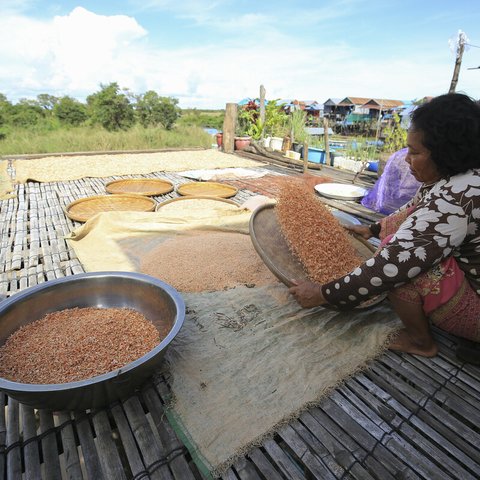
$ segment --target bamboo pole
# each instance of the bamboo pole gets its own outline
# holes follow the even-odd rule
[[[329,125],[328,120],[324,115],[323,120],[324,135],[325,147],[325,164],[327,165],[331,165],[333,166],[331,162],[330,161],[329,138],[328,131]]]
[[[233,153],[234,149],[234,141],[236,125],[237,115],[237,103],[227,103],[226,106],[225,116],[223,126],[223,151],[226,153]]]
[[[381,122],[381,118],[383,107],[383,98],[380,103],[380,109],[378,114],[376,132],[375,137],[375,141],[377,145],[378,139],[379,141]]]
[[[303,173],[307,173],[308,169],[308,143],[305,141],[303,145]]]
[[[266,114],[265,107],[265,99],[266,91],[263,85],[261,85],[260,88],[260,120],[262,127],[265,123],[265,118]],[[262,140],[264,137],[264,131],[262,128],[261,136]]]

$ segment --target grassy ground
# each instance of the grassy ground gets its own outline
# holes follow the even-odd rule
[[[0,142],[0,155],[12,155],[19,154],[91,151],[132,150],[143,150],[182,147],[201,147],[210,148],[214,139],[199,126],[180,125],[169,131],[159,128],[144,128],[140,126],[136,126],[126,131],[114,132],[109,132],[100,127],[89,127],[85,126],[73,128],[47,129],[35,129],[18,128],[11,130]]]

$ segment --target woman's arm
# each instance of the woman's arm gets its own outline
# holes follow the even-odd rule
[[[319,306],[327,303],[323,295],[322,290],[322,285],[308,281],[304,282],[298,282],[295,280],[291,281],[295,284],[289,290],[289,292],[303,308],[309,308]]]
[[[406,283],[452,254],[453,250],[462,244],[467,233],[468,223],[467,214],[452,195],[444,195],[441,191],[427,200],[421,202],[416,209],[401,225],[394,235],[377,252],[375,256],[367,260],[349,274],[326,284],[322,286],[322,292],[325,299],[332,304],[345,307],[354,306],[372,296],[392,289]]]
[[[372,227],[378,224],[373,224],[369,226],[365,225],[359,225],[345,226],[345,229],[355,233],[360,236],[366,240],[370,239],[374,236],[376,236],[373,231]]]

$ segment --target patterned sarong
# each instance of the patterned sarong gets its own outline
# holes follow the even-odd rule
[[[414,278],[410,282],[391,291],[390,294],[408,303],[421,304],[425,313],[437,327],[449,333],[471,340],[480,342],[480,297],[471,286],[459,266],[454,257],[449,257],[427,271],[420,274]],[[413,211],[414,206],[406,210],[382,219],[380,232],[381,246],[389,242],[392,237],[409,214]]]

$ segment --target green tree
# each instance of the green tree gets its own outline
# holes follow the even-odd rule
[[[0,126],[5,124],[8,123],[9,118],[11,114],[12,106],[12,105],[4,94],[0,93]]]
[[[125,130],[134,124],[135,119],[133,106],[127,94],[122,93],[117,83],[113,82],[108,85],[101,85],[101,90],[87,97],[87,103],[90,109],[92,120],[101,124],[106,129],[110,131]]]
[[[52,111],[59,100],[59,98],[52,95],[46,94],[39,94],[38,96],[37,94],[37,99],[36,103],[43,109],[48,111]]]
[[[137,98],[137,112],[140,123],[145,127],[162,125],[165,129],[170,130],[174,125],[180,115],[178,105],[178,99],[160,96],[154,91],[150,90]]]
[[[88,118],[86,105],[68,96],[64,96],[59,99],[53,108],[53,113],[62,123],[74,126],[77,126],[85,122]]]
[[[16,126],[20,126],[25,127],[37,125],[45,118],[44,110],[37,104],[35,100],[27,99],[21,99],[19,102],[11,107],[8,122]]]

